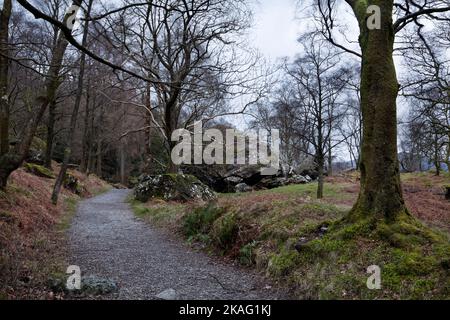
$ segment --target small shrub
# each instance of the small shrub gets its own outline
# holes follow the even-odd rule
[[[219,218],[221,214],[223,214],[224,210],[220,209],[215,206],[211,204],[205,207],[201,207],[196,209],[190,213],[186,214],[183,218],[183,231],[186,236],[191,237],[200,234],[208,233],[215,220]]]
[[[255,255],[254,251],[258,243],[256,241],[252,241],[241,248],[239,252],[239,261],[242,265],[246,266],[250,266],[254,264],[255,264]]]
[[[268,274],[274,277],[280,277],[288,275],[291,270],[296,266],[299,256],[297,252],[292,250],[282,250],[280,254],[276,254],[271,257],[268,264],[267,271]]]
[[[233,244],[238,234],[239,229],[238,220],[235,214],[228,214],[221,217],[215,221],[213,226],[212,233],[213,238],[215,242],[220,248],[225,249],[229,249]]]

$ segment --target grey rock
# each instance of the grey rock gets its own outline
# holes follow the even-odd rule
[[[206,185],[201,182],[195,177],[191,175],[177,174],[167,174],[151,176],[145,175],[140,178],[140,182],[136,186],[134,191],[136,199],[142,202],[146,202],[152,198],[157,198],[169,201],[182,201],[197,200],[210,201],[216,199],[216,194]]]
[[[310,182],[311,181],[310,177],[309,179],[304,176],[299,175],[295,175],[288,179],[287,185],[288,184],[306,184]]]
[[[224,181],[230,184],[234,184],[236,185],[243,182],[243,179],[239,177],[237,177],[231,176],[233,177],[228,177],[224,179]]]
[[[307,244],[309,242],[307,238],[303,237],[301,237],[295,245],[296,246],[294,246],[298,253],[299,251],[299,254],[302,250],[305,244]]]
[[[96,276],[83,277],[81,283],[81,292],[94,295],[103,295],[115,292],[118,290],[118,286],[113,280],[100,277]]]
[[[178,296],[175,290],[173,289],[168,289],[162,292],[157,295],[156,294],[156,298],[160,299],[161,300],[177,300],[178,298]]]
[[[241,183],[235,186],[236,193],[240,193],[251,192],[253,189],[245,183]]]

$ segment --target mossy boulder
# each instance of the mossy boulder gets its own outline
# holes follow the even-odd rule
[[[137,201],[146,202],[152,198],[161,199],[168,201],[184,201],[197,200],[210,201],[216,199],[216,194],[207,186],[201,182],[195,177],[191,175],[175,174],[166,174],[162,175],[156,175],[152,176],[148,175],[141,176],[139,183],[136,185],[134,193]]]
[[[50,170],[40,165],[32,163],[25,163],[24,166],[25,170],[28,172],[40,177],[51,179],[53,179],[55,178],[55,174]]]
[[[31,163],[39,165],[44,165],[45,161],[45,157],[46,145],[45,141],[37,137],[34,137],[32,143],[25,159],[27,163]]]

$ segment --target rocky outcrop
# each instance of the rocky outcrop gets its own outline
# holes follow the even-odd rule
[[[183,173],[192,175],[196,177],[202,182],[217,192],[223,193],[246,192],[254,190],[271,189],[293,184],[303,184],[311,182],[317,178],[317,173],[312,169],[304,169],[310,167],[305,165],[297,168],[293,168],[289,166],[280,166],[280,169],[273,175],[263,175],[261,172],[264,166],[260,165],[215,165],[211,166],[203,165],[185,165],[180,168]]]
[[[227,185],[227,188],[225,192],[248,192],[253,190],[272,189],[288,185],[297,184],[305,184],[311,182],[313,179],[308,175],[304,175],[295,174],[294,171],[284,172],[280,169],[276,175],[267,176],[261,175],[261,166],[242,166],[227,173],[224,179]]]
[[[134,192],[136,199],[142,202],[146,202],[153,198],[162,199],[166,201],[184,201],[197,200],[210,201],[216,199],[216,195],[210,188],[195,177],[191,175],[179,174],[166,174],[164,175],[156,175],[152,176],[148,175],[141,176],[139,182],[136,186]]]

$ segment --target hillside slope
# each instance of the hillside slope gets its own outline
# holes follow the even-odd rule
[[[63,188],[58,206],[52,205],[50,198],[55,178],[48,178],[31,173],[23,167],[17,170],[11,176],[9,185],[5,191],[0,191],[0,299],[42,299],[53,298],[51,291],[46,289],[49,278],[54,274],[65,272],[65,230],[70,221],[70,213],[74,211],[78,199],[82,197],[89,197],[108,189],[109,185],[94,175],[86,176],[75,170],[70,170],[69,174],[78,180],[78,187],[73,191]],[[45,175],[56,176],[60,167],[55,163],[53,172],[44,172]]]

